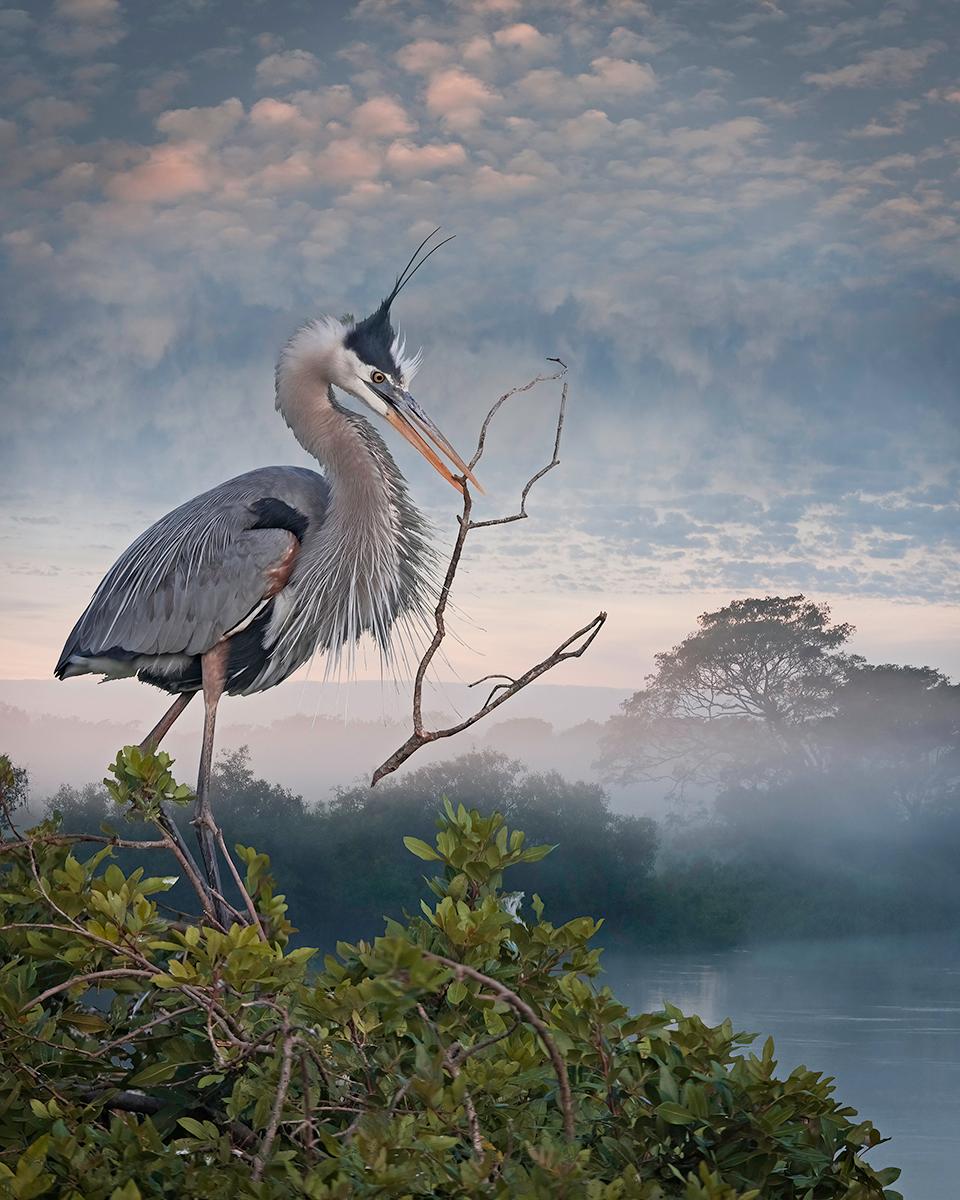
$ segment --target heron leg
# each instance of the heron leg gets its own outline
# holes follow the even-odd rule
[[[180,693],[160,719],[138,746],[145,753],[154,753],[167,733],[192,699],[195,693]],[[160,823],[164,830],[172,839],[193,869],[200,874],[195,861],[172,817],[168,812],[161,810]]]
[[[155,752],[162,740],[189,703],[195,693],[190,692],[179,694],[160,720],[147,735],[140,744],[140,749],[145,752]]]
[[[229,925],[230,919],[222,902],[216,899],[223,895],[216,849],[216,825],[212,816],[209,793],[212,764],[217,706],[225,685],[227,660],[229,652],[227,643],[223,641],[202,656],[201,661],[204,707],[204,726],[197,787],[197,799],[193,823],[195,827],[209,885],[215,893],[215,907],[220,922]]]

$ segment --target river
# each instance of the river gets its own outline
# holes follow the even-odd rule
[[[903,1169],[897,1187],[907,1200],[942,1200],[956,1194],[957,1157],[960,1146],[960,936],[917,936],[786,943],[721,953],[645,954],[640,957],[612,953],[604,956],[608,982],[620,999],[638,1011],[654,1011],[666,1000],[714,1025],[729,1016],[736,1028],[774,1036],[781,1075],[800,1063],[835,1077],[838,1097],[874,1123],[889,1141],[869,1152],[875,1166],[897,1165]]]

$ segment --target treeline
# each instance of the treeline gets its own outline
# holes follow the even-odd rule
[[[741,600],[701,617],[697,631],[657,658],[657,670],[604,729],[600,767],[619,786],[655,782],[670,798],[669,816],[659,821],[615,812],[603,786],[530,770],[517,759],[492,750],[474,752],[385,780],[374,792],[362,786],[338,790],[328,802],[302,796],[258,777],[245,749],[223,755],[214,769],[215,810],[229,843],[240,842],[268,852],[309,943],[376,934],[385,915],[399,916],[420,883],[417,864],[402,848],[404,834],[431,840],[442,796],[488,813],[497,809],[536,842],[558,843],[558,852],[517,872],[519,888],[548,895],[559,918],[595,911],[607,918],[606,941],[653,945],[725,946],[751,939],[939,929],[960,923],[960,689],[934,668],[871,664],[845,650],[853,627],[832,622],[827,607],[796,596]],[[121,822],[102,788],[65,786],[47,804],[73,832]]]
[[[614,813],[601,786],[564,780],[558,773],[530,773],[518,762],[492,751],[474,752],[385,781],[375,790],[360,786],[341,790],[330,801],[311,805],[301,796],[255,776],[245,747],[222,755],[215,765],[212,785],[214,809],[229,845],[239,842],[269,854],[278,880],[300,922],[299,940],[328,946],[331,939],[372,936],[381,931],[384,915],[401,917],[412,896],[422,894],[424,868],[404,850],[402,838],[410,835],[433,841],[442,796],[486,812],[500,811],[511,825],[524,829],[530,842],[558,844],[558,852],[515,872],[529,900],[535,892],[550,896],[556,919],[567,919],[591,910],[607,914],[613,934],[634,940],[651,920],[658,903],[654,878],[658,828],[652,819]],[[47,803],[49,813],[58,812],[67,832],[91,831],[104,824],[117,829],[119,816],[105,790],[97,784],[78,789],[65,784]]]

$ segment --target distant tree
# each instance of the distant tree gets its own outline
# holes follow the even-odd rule
[[[8,824],[10,815],[16,810],[25,806],[29,797],[29,777],[25,768],[15,766],[7,755],[0,753],[0,829]]]
[[[244,745],[233,751],[223,751],[216,762],[211,784],[211,790],[220,814],[235,820],[242,819],[254,821],[266,819],[280,823],[295,822],[305,816],[307,806],[302,796],[288,789],[255,776],[250,761],[249,747]]]
[[[309,875],[316,893],[309,910],[321,912],[340,901],[363,930],[399,902],[415,881],[410,866],[396,853],[405,832],[427,839],[433,835],[438,804],[442,797],[486,812],[500,810],[509,821],[522,823],[533,839],[569,847],[570,857],[553,856],[528,868],[529,891],[550,891],[561,914],[573,914],[590,897],[603,900],[612,923],[625,930],[640,930],[649,916],[651,880],[657,845],[656,824],[648,818],[627,816],[613,812],[601,785],[565,779],[557,772],[530,772],[518,761],[491,750],[475,751],[385,780],[372,790],[363,785],[340,790],[334,799],[317,811],[317,839],[322,848],[323,867],[316,860]],[[308,837],[300,837],[298,853],[307,853]],[[277,860],[287,855],[277,847]]]
[[[960,685],[952,684],[942,672],[929,667],[858,663],[834,696],[834,712],[825,720],[818,734],[834,770],[854,770],[875,789],[887,794],[904,815],[912,815],[925,808],[954,804],[960,799]]]
[[[646,687],[624,702],[622,715],[612,721],[604,743],[605,764],[610,774],[621,779],[667,779],[680,788],[691,782],[723,783],[745,775],[760,779],[776,775],[798,755],[802,762],[813,752],[804,735],[808,729],[833,711],[838,691],[860,660],[842,652],[854,629],[849,623],[831,624],[829,607],[798,596],[746,598],[698,617],[699,629],[669,651],[656,654],[656,671],[646,679]]]

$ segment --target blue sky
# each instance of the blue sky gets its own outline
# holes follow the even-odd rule
[[[70,625],[107,565],[146,523],[197,491],[257,464],[306,461],[272,410],[272,367],[279,346],[304,317],[372,308],[420,238],[436,224],[457,235],[405,292],[396,312],[410,341],[426,350],[417,395],[455,440],[466,447],[490,401],[558,354],[570,363],[571,402],[563,464],[533,496],[534,521],[479,539],[460,596],[467,642],[499,663],[558,639],[603,607],[613,614],[604,644],[568,681],[638,685],[652,654],[687,633],[697,613],[740,594],[805,591],[859,624],[867,652],[960,668],[957,616],[960,336],[960,76],[954,3],[815,0],[416,3],[374,0],[357,3],[61,0],[0,9],[3,68],[2,344],[3,437],[0,441],[0,555],[5,571],[0,670],[8,676],[46,676]],[[544,388],[516,402],[496,432],[486,464],[485,516],[508,510],[517,485],[546,458],[557,391]],[[400,444],[395,453],[424,507],[449,535],[454,497]],[[466,651],[451,666],[476,674]]]

